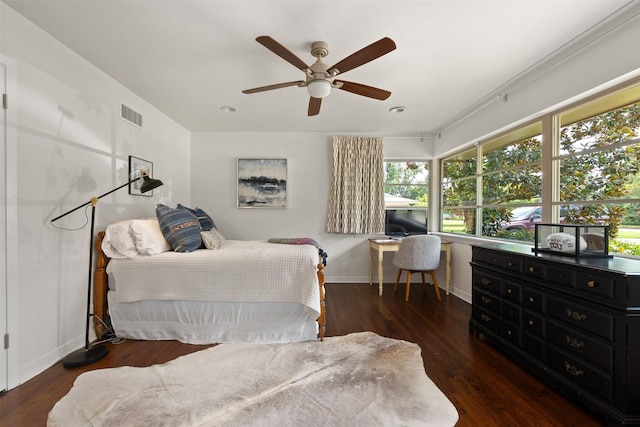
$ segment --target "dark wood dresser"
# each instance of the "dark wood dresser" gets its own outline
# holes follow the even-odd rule
[[[564,256],[532,253],[531,246],[505,243],[473,246],[472,265],[472,316],[470,320],[470,332],[483,336],[502,351],[572,400],[579,400],[592,410],[602,413],[608,423],[626,425],[640,425],[640,261],[621,258],[577,258]]]

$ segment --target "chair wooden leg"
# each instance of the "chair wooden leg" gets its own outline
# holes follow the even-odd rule
[[[441,298],[438,284],[435,271],[432,270],[431,272],[431,276],[433,281],[433,283],[438,301],[441,301]]]
[[[402,271],[403,270],[399,268],[397,274],[394,289],[394,293],[397,293],[398,285],[399,285],[399,281]]]
[[[421,274],[422,283],[423,295],[426,291],[426,279],[425,272],[423,271],[420,272]]]
[[[411,280],[411,271],[407,271],[406,291],[405,300],[406,301],[408,301],[409,297]]]

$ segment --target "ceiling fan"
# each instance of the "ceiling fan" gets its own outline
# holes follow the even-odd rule
[[[311,48],[311,55],[316,57],[316,62],[309,66],[286,48],[269,36],[260,36],[255,40],[306,74],[305,80],[281,83],[244,90],[241,92],[248,94],[277,89],[291,86],[306,87],[310,96],[308,111],[308,116],[319,115],[322,99],[330,94],[332,87],[370,98],[384,100],[390,96],[391,92],[377,88],[357,83],[334,79],[338,74],[342,74],[391,52],[396,48],[394,41],[387,37],[381,39],[369,45],[347,57],[329,68],[322,60],[328,53],[328,44],[322,41],[314,42]]]

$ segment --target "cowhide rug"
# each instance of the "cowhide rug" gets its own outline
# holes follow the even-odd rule
[[[49,414],[48,423],[49,427],[100,426],[359,426],[454,426],[459,416],[453,405],[425,374],[420,346],[412,343],[382,337],[368,331],[337,337],[328,337],[324,341],[281,344],[223,344],[184,356],[165,364],[142,368],[128,367],[95,370],[81,374],[68,394],[57,403]]]

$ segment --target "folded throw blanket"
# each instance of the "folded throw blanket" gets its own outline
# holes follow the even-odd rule
[[[315,246],[318,250],[319,254],[322,258],[323,265],[326,266],[326,260],[328,255],[313,238],[271,238],[266,241],[269,243],[290,244],[303,245],[311,245]]]

